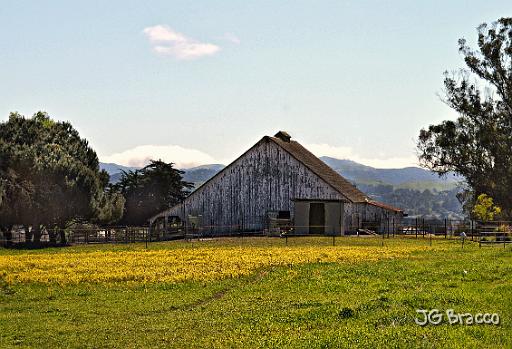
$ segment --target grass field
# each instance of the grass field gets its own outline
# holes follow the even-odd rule
[[[265,348],[274,347],[307,348],[367,347],[382,348],[398,347],[409,348],[512,348],[512,247],[489,246],[480,249],[477,244],[467,243],[463,250],[457,241],[434,240],[431,247],[427,239],[338,238],[334,247],[330,238],[298,238],[285,240],[276,238],[236,238],[189,242],[181,241],[150,244],[148,251],[143,244],[79,246],[55,249],[25,251],[0,249],[0,347],[71,348],[139,348],[143,347],[182,348]],[[416,309],[453,309],[458,313],[499,313],[501,325],[451,325],[446,321],[439,325],[420,326],[415,323]]]

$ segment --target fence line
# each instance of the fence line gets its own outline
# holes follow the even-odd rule
[[[13,229],[11,239],[6,239],[6,236],[1,236],[0,241],[4,244],[41,244],[46,245],[51,244],[50,236],[52,232],[55,237],[55,243],[62,244],[62,243],[77,244],[102,243],[119,243],[142,242],[150,239],[148,227],[108,227],[104,228],[89,228],[65,229],[65,241],[62,241],[60,234],[61,229],[42,229],[39,241],[33,241],[33,236],[31,232],[32,239],[27,240],[27,235],[25,230],[20,228]]]
[[[125,227],[73,228],[65,230],[66,243],[73,244],[118,243],[125,243],[163,241],[179,239],[189,239],[228,236],[279,236],[284,238],[306,236],[326,236],[330,237],[345,235],[352,236],[371,235],[382,236],[382,238],[399,237],[409,237],[422,238],[443,237],[447,239],[460,239],[461,233],[465,235],[466,239],[479,242],[480,246],[498,243],[512,243],[512,234],[508,231],[499,231],[500,227],[507,226],[512,226],[512,221],[503,221],[488,223],[466,220],[453,220],[449,219],[437,220],[429,220],[419,218],[405,218],[398,224],[389,220],[382,222],[383,230],[376,232],[364,228],[365,222],[360,222],[360,228],[344,234],[325,231],[330,227],[325,225],[305,226],[294,226],[291,221],[273,226],[265,225],[263,229],[242,229],[242,225],[231,225],[227,226],[211,225],[196,227],[187,226],[182,223],[168,226],[151,227]],[[26,231],[20,227],[13,229],[11,240],[0,234],[0,244],[6,245],[27,244],[33,243],[26,240]],[[60,234],[61,230],[51,229],[43,229],[40,241],[44,244],[50,244],[50,232],[56,237],[55,243],[61,243]],[[313,234],[305,233],[300,234],[294,231],[298,228],[318,228],[326,233]]]

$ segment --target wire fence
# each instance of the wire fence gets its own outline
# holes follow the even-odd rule
[[[182,223],[155,227],[97,227],[58,229],[41,229],[40,238],[35,239],[31,231],[23,227],[14,227],[8,237],[3,231],[0,236],[0,243],[4,246],[41,246],[71,244],[128,243],[142,242],[148,244],[152,242],[182,239],[188,240],[223,237],[271,236],[284,238],[287,244],[289,238],[299,238],[305,236],[322,236],[332,240],[335,245],[336,238],[355,236],[361,237],[372,236],[384,239],[406,237],[420,239],[439,239],[439,238],[478,242],[479,246],[490,246],[498,244],[506,245],[512,242],[512,221],[499,221],[487,223],[469,220],[429,220],[421,218],[405,218],[399,223],[388,221],[380,222],[381,230],[376,232],[365,228],[365,222],[361,222],[360,227],[343,232],[332,230],[332,226],[317,225],[301,226],[295,226],[292,221],[283,220],[277,224],[267,224],[254,229],[243,229],[242,225],[221,226],[217,225],[199,226],[188,226]]]
[[[39,236],[35,237],[33,232],[28,229],[21,227],[14,227],[11,232],[10,237],[3,233],[0,240],[4,245],[18,245],[22,244],[29,245],[44,245],[81,244],[108,243],[125,243],[144,242],[151,239],[148,227],[114,227],[98,228],[94,227],[88,228],[66,229],[50,229],[44,228],[40,231]]]

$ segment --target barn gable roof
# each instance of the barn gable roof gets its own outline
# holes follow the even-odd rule
[[[277,133],[275,137],[266,137],[287,152],[298,161],[300,162],[324,181],[345,197],[350,201],[356,203],[368,202],[369,201],[368,197],[351,183],[317,157],[299,143],[293,140],[283,140]]]

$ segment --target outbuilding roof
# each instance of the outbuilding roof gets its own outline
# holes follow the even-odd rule
[[[403,210],[399,208],[397,208],[393,206],[376,201],[371,200],[371,201],[368,202],[368,204],[374,206],[399,213],[399,212],[403,212]]]

